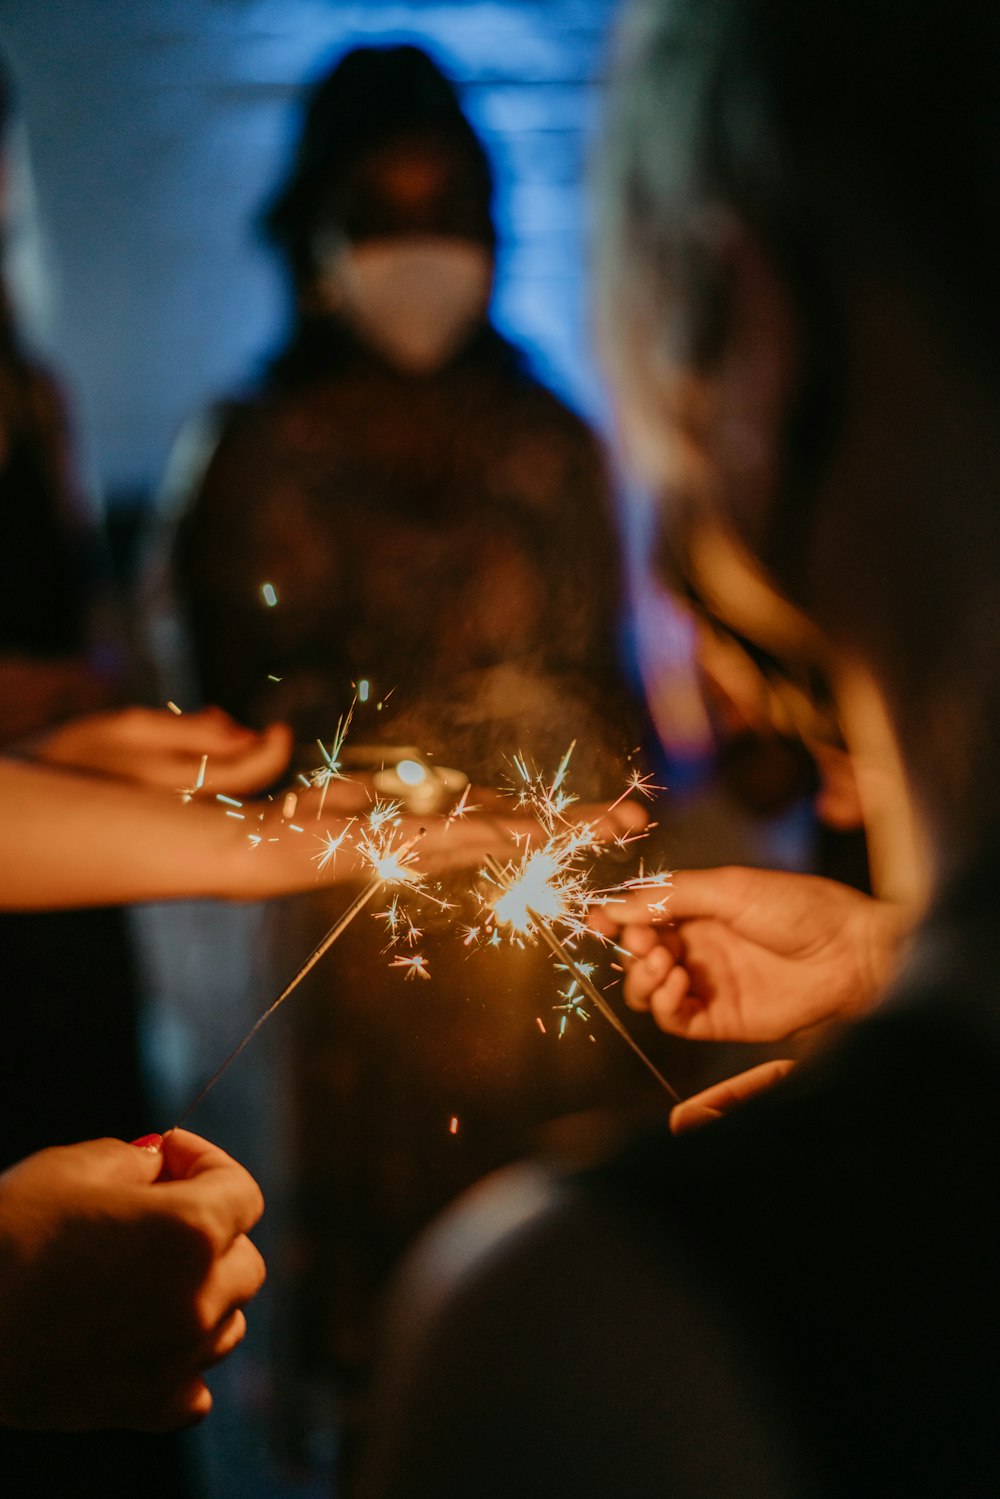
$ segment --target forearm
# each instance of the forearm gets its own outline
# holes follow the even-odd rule
[[[121,904],[181,898],[255,898],[309,886],[316,874],[309,855],[320,845],[307,834],[282,829],[277,844],[254,847],[247,838],[253,824],[228,818],[219,804],[193,802],[111,780],[0,760],[0,810],[4,832],[0,844],[0,909],[25,910]]]

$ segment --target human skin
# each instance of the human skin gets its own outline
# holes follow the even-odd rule
[[[0,909],[39,910],[192,898],[262,899],[368,876],[371,867],[347,837],[335,856],[323,861],[324,850],[373,805],[374,793],[366,778],[332,780],[326,787],[306,790],[297,785],[291,811],[280,794],[235,808],[217,802],[218,794],[241,796],[275,783],[284,770],[292,747],[286,728],[277,725],[259,734],[241,727],[217,710],[179,717],[164,711],[129,709],[66,725],[38,748],[41,761],[0,759],[0,803],[5,835],[0,844]],[[509,811],[509,800],[474,787],[469,814],[461,817],[401,815],[394,827],[394,841],[414,840],[414,862],[419,871],[430,874],[481,864],[487,854],[509,857],[515,841],[544,836],[535,817]],[[624,802],[611,812],[603,806],[579,805],[573,814],[611,836],[640,826],[646,818],[636,805]],[[203,786],[195,790],[204,754],[208,756]]]
[[[264,1283],[264,1263],[247,1236],[264,1209],[260,1191],[248,1173],[220,1149],[190,1132],[175,1130],[151,1149],[106,1139],[40,1151],[0,1175],[0,1424],[22,1429],[80,1431],[116,1426],[156,1432],[194,1423],[207,1415],[212,1400],[202,1373],[236,1347],[246,1331],[242,1308]]]
[[[834,881],[797,873],[730,866],[716,869],[678,871],[665,885],[639,891],[594,912],[593,926],[629,951],[623,996],[634,1009],[649,1011],[662,1030],[696,1040],[764,1042],[780,1039],[808,1026],[858,1013],[871,1006],[893,972],[913,916],[903,906],[869,897]]]

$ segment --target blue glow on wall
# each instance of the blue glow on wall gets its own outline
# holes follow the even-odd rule
[[[280,334],[285,313],[279,269],[253,231],[254,218],[284,166],[303,86],[340,51],[355,43],[411,39],[427,45],[454,75],[496,165],[502,245],[495,310],[503,330],[528,343],[540,372],[577,405],[594,412],[600,401],[585,314],[583,173],[614,0],[440,0],[436,3],[331,3],[327,0],[68,0],[42,5],[0,0],[0,41],[18,82],[53,289],[49,352],[69,382],[89,466],[108,494],[156,485],[180,422],[211,399],[245,382]]]

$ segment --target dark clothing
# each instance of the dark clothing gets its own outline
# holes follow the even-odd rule
[[[331,322],[305,330],[258,398],[228,407],[204,478],[179,522],[173,582],[195,656],[201,694],[254,725],[288,717],[303,744],[330,737],[359,680],[371,682],[368,705],[359,704],[352,738],[412,744],[473,775],[496,780],[518,752],[554,768],[571,740],[578,739],[575,788],[596,795],[601,754],[612,757],[605,790],[620,790],[622,755],[635,746],[636,718],[621,687],[614,646],[619,583],[606,472],[599,445],[581,421],[527,373],[513,348],[487,329],[444,371],[422,378],[405,376],[360,348]],[[269,607],[262,590],[269,582],[278,602]]]
[[[896,992],[881,1009],[771,1093],[722,1121],[676,1139],[658,1132],[588,1175],[543,1179],[504,1220],[504,1187],[461,1210],[413,1269],[388,1345],[383,1428],[374,1433],[365,1499],[547,1494],[715,1499],[728,1494],[809,1499],[992,1499],[1000,1489],[1000,1304],[996,1183],[1000,1154],[995,1118],[1000,1056],[995,905],[1000,880],[986,876],[974,898],[961,900],[929,925]]]

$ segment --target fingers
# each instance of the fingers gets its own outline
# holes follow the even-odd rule
[[[206,788],[217,792],[254,792],[272,784],[285,770],[292,753],[292,733],[286,724],[273,724],[257,735],[234,725],[235,734],[227,739],[225,747],[221,746],[214,751],[203,743],[201,753],[208,755],[205,782]]]
[[[123,723],[132,725],[133,736],[165,749],[168,745],[175,753],[193,752],[227,756],[243,751],[258,738],[257,731],[240,724],[221,708],[210,706],[192,713],[173,714],[170,710],[134,708],[123,710],[122,717]]]
[[[264,1205],[260,1189],[250,1174],[223,1151],[200,1137],[182,1129],[174,1129],[165,1136],[163,1146],[165,1184],[162,1190],[171,1194],[165,1205],[199,1222],[219,1248],[247,1232],[259,1221]]]
[[[668,882],[632,892],[593,911],[593,926],[606,935],[613,935],[625,925],[640,923],[658,925],[668,922],[704,916],[724,921],[737,921],[751,900],[759,896],[763,887],[788,878],[783,873],[730,866],[718,868],[674,871]]]
[[[711,1087],[676,1106],[670,1114],[670,1126],[673,1133],[679,1134],[721,1117],[756,1095],[773,1086],[786,1076],[795,1064],[790,1060],[775,1060],[766,1062]]]
[[[628,1005],[635,1010],[646,1011],[650,1009],[654,997],[673,974],[684,970],[677,968],[675,955],[664,945],[654,941],[646,952],[637,954],[629,965],[623,987],[623,995]],[[686,973],[684,979],[686,987]]]
[[[198,1314],[203,1330],[202,1345],[214,1354],[220,1329],[230,1321],[233,1313],[243,1307],[258,1294],[266,1278],[266,1263],[254,1244],[242,1234],[216,1262],[205,1283],[198,1300]]]

